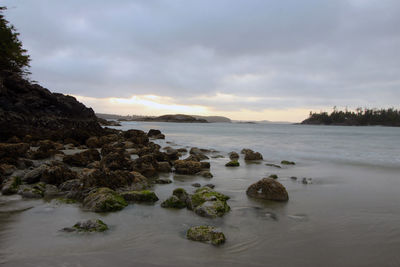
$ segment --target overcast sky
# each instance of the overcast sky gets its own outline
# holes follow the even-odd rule
[[[72,0],[66,1],[44,0],[5,0],[0,4],[7,6],[6,17],[21,33],[20,37],[32,58],[31,66],[32,78],[50,90],[73,95],[99,112],[127,114],[198,113],[209,115],[225,115],[234,119],[277,120],[299,121],[308,115],[308,111],[330,110],[334,106],[354,108],[359,107],[399,107],[400,93],[400,1],[396,0],[234,0],[120,0],[116,1],[94,0]]]

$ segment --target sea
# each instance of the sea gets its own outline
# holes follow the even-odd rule
[[[133,204],[118,212],[108,213],[96,213],[84,211],[76,204],[61,204],[55,201],[35,200],[21,200],[19,196],[0,196],[0,266],[7,266],[244,266],[400,266],[400,128],[388,127],[317,126],[281,124],[129,122],[122,122],[122,126],[113,128],[125,130],[132,129],[158,129],[167,136],[165,140],[153,140],[162,147],[187,148],[195,147],[214,150],[210,157],[212,178],[171,174],[160,175],[173,180],[171,184],[155,185],[153,189],[161,200],[153,204]],[[204,218],[187,209],[175,210],[161,208],[160,203],[171,195],[175,188],[182,187],[190,193],[194,191],[193,183],[214,184],[216,190],[229,196],[231,211],[221,218],[213,219]],[[253,183],[272,174],[276,174],[280,183],[286,187],[289,195],[289,202],[275,202],[248,198],[245,190]],[[206,243],[189,241],[186,237],[187,228],[197,225],[212,225],[223,231],[227,239],[225,244],[216,247]],[[75,234],[60,232],[61,228],[73,226],[77,221],[99,218],[109,225],[110,230],[104,233]],[[240,152],[244,147],[262,153],[264,160],[256,162],[245,162],[241,154],[240,167],[234,168],[224,167],[229,160],[228,153],[232,151]],[[296,165],[280,165],[282,160],[294,161]],[[280,168],[265,164],[278,164]]]

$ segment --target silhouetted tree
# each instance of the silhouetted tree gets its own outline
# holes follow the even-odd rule
[[[26,75],[30,73],[27,70],[29,66],[30,58],[26,53],[28,51],[24,49],[21,42],[18,38],[19,34],[16,30],[14,26],[10,24],[4,17],[3,13],[6,7],[0,7],[0,74],[12,73],[20,75]]]

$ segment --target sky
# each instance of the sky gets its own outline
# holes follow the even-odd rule
[[[331,111],[333,106],[352,109],[359,107],[377,108],[398,107],[400,98],[400,0],[224,0],[71,0],[67,1],[45,0],[3,0],[1,5],[7,6],[6,17],[20,32],[20,38],[31,57],[31,78],[52,91],[72,95],[99,113],[149,115],[175,114],[222,115],[238,120],[261,120],[298,122],[306,118],[310,111]]]

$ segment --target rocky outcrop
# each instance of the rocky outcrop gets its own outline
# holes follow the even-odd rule
[[[116,211],[120,210],[124,208],[128,205],[124,198],[120,195],[114,191],[108,188],[98,188],[92,192],[84,199],[83,203],[83,207],[88,210],[96,212],[105,212]]]
[[[156,139],[165,139],[165,135],[160,132],[162,131],[154,129],[150,129],[147,135],[148,137]]]
[[[272,178],[264,178],[259,181],[253,184],[247,189],[246,194],[251,197],[261,199],[277,201],[288,201],[289,198],[288,193],[286,189],[283,185]]]
[[[6,75],[0,78],[0,130],[0,141],[4,141],[15,136],[23,140],[28,134],[32,138],[38,140],[38,139],[65,140],[69,138],[73,139],[83,144],[88,137],[104,133],[92,109],[86,107],[73,97],[57,93],[53,93],[37,84],[33,84],[17,75]]]
[[[221,232],[216,230],[216,228],[211,226],[194,226],[196,227],[192,227],[188,230],[186,235],[189,240],[196,241],[205,242],[209,242],[214,245],[220,245],[224,243],[226,239],[224,234]]]

